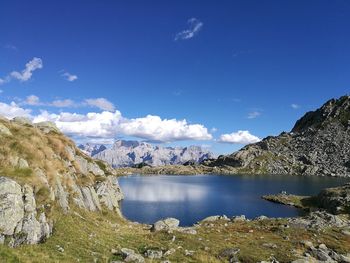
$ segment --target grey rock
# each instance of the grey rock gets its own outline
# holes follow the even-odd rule
[[[55,179],[56,179],[55,190],[54,195],[55,193],[55,200],[56,198],[63,211],[66,212],[69,210],[69,204],[68,200],[69,194],[65,189],[61,182],[60,176],[58,174]]]
[[[102,176],[104,175],[104,171],[94,162],[90,162],[85,158],[81,156],[77,155],[75,157],[75,162],[78,164],[80,172],[84,175],[86,175],[90,172],[96,176]]]
[[[62,253],[65,251],[63,247],[59,245],[56,245],[57,250]]]
[[[28,162],[24,159],[17,156],[9,156],[9,162],[11,166],[23,169],[29,167]]]
[[[196,229],[195,229],[192,227],[178,227],[176,230],[176,231],[187,234],[196,235],[197,233]]]
[[[276,249],[277,247],[277,245],[273,243],[263,243],[262,246],[268,248],[272,249]]]
[[[4,177],[0,177],[0,234],[5,235],[13,235],[16,227],[19,222],[23,219],[24,215],[24,205],[22,196],[22,191],[21,186],[14,181],[8,178]]]
[[[4,124],[0,123],[0,135],[11,136],[12,136],[12,133],[11,132]]]
[[[152,259],[161,259],[163,255],[163,252],[160,250],[156,250],[150,249],[145,252],[145,257]]]
[[[0,235],[9,237],[11,241],[10,241],[9,245],[14,247],[23,244],[36,244],[42,241],[51,235],[52,229],[46,219],[45,214],[41,214],[38,221],[36,217],[37,213],[36,203],[33,190],[31,186],[25,185],[22,187],[14,181],[5,177],[0,177]]]
[[[348,213],[346,212],[350,210],[350,184],[345,184],[344,186],[324,189],[318,194],[317,199],[320,206],[326,209],[330,212],[334,214]]]
[[[96,184],[95,188],[96,190],[97,195],[101,203],[102,204],[106,206],[109,210],[119,210],[119,201],[123,199],[124,197],[120,187],[117,180],[117,177],[112,176],[108,176],[105,181]]]
[[[88,163],[87,159],[82,157],[82,156],[77,155],[75,158],[75,162],[77,163],[79,167],[79,171],[84,175],[87,175],[88,173]]]
[[[177,251],[173,248],[171,248],[164,253],[164,257],[170,256],[172,254],[176,252]]]
[[[53,132],[60,133],[60,131],[56,125],[55,123],[48,121],[43,121],[45,122],[40,122],[35,124],[35,128],[36,127],[45,133]]]
[[[145,260],[140,254],[136,253],[135,252],[134,250],[126,248],[122,248],[121,251],[121,255],[123,256],[124,260],[124,262],[128,262],[143,263],[145,262]]]
[[[268,219],[269,218],[263,215],[260,216],[253,219],[259,221],[260,221]]]
[[[350,256],[340,255],[339,258],[339,262],[344,263],[350,263]]]
[[[88,171],[92,173],[96,176],[101,176],[105,175],[104,172],[97,164],[93,162],[89,162],[88,165]]]
[[[81,187],[81,192],[83,197],[84,207],[89,210],[92,211],[102,210],[99,202],[98,197],[95,191],[92,187]]]
[[[75,160],[76,152],[74,148],[70,146],[66,146],[65,149],[67,153],[69,161],[73,161]]]
[[[236,256],[240,251],[240,249],[235,247],[233,248],[227,248],[223,250],[219,253],[219,258],[226,258],[230,259]]]
[[[154,231],[160,231],[164,230],[167,231],[176,230],[178,227],[180,222],[178,219],[174,218],[165,218],[167,219],[160,220],[154,223],[151,230]]]
[[[45,173],[44,173],[42,169],[38,168],[35,168],[34,170],[34,174],[38,179],[39,177],[39,179],[49,190],[50,186],[48,180]]]
[[[18,163],[18,167],[22,169],[24,168],[28,168],[29,167],[28,162],[24,159],[23,158],[19,158]]]
[[[211,216],[207,217],[200,221],[201,222],[212,222],[220,220],[229,220],[227,216],[225,215],[213,215],[215,216]]]
[[[16,117],[12,119],[12,121],[18,124],[23,125],[28,125],[32,126],[32,122],[29,118],[23,117]]]
[[[290,224],[295,227],[307,228],[322,229],[329,227],[343,227],[348,226],[349,222],[346,220],[336,215],[333,215],[323,211],[315,211],[317,212],[312,212],[308,215],[304,217],[293,218],[289,219]]]
[[[185,256],[191,256],[196,252],[192,250],[187,250],[187,248],[184,252]]]

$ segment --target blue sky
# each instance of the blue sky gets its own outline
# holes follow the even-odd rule
[[[248,142],[291,129],[295,121],[307,111],[317,108],[328,99],[349,93],[350,71],[350,1],[344,1],[120,1],[4,1],[0,5],[0,114],[11,117],[15,114],[29,116],[36,121],[45,120],[55,121],[61,129],[78,141],[110,141],[114,138],[132,138],[162,142],[168,145],[209,145],[215,153],[228,153],[238,149]],[[219,143],[220,138],[226,143]]]

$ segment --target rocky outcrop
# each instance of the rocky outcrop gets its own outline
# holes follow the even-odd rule
[[[42,212],[38,215],[35,197],[34,196],[33,188],[28,185],[21,186],[13,180],[4,177],[0,177],[0,235],[0,239],[12,246],[17,246],[21,244],[35,244],[44,240],[50,236],[52,232],[52,222],[49,223],[44,212]]]
[[[350,254],[344,255],[336,252],[330,248],[329,248],[324,244],[320,244],[316,247],[309,241],[303,241],[301,242],[307,249],[308,250],[304,253],[304,257],[294,261],[291,263],[304,263],[315,262],[319,262],[338,263],[336,262],[346,263],[350,262]]]
[[[338,99],[333,99],[327,102],[320,108],[315,111],[306,113],[301,119],[297,121],[291,132],[284,132],[277,136],[270,136],[257,143],[251,144],[244,147],[239,151],[227,156],[221,156],[215,160],[204,161],[203,164],[212,167],[223,167],[232,173],[276,174],[293,174],[350,177],[350,96],[344,96]]]
[[[293,226],[296,227],[312,229],[322,229],[332,227],[343,227],[350,226],[350,222],[348,218],[335,215],[322,211],[315,211],[317,212],[312,212],[308,215],[304,217],[300,217],[294,218],[289,219],[289,223]]]
[[[106,162],[93,160],[76,148],[73,142],[62,134],[53,123],[47,122],[32,124],[27,118],[16,118],[11,121],[0,119],[0,136],[7,136],[3,143],[0,155],[0,241],[12,246],[17,246],[23,244],[35,244],[43,241],[52,234],[53,221],[47,219],[53,209],[61,209],[63,213],[69,213],[77,207],[91,211],[100,211],[104,209],[112,210],[121,215],[119,208],[119,202],[123,196],[113,169]]]
[[[334,214],[339,214],[346,213],[350,214],[350,183],[347,184],[341,187],[328,188],[321,191],[317,197],[318,202],[320,206],[326,209],[330,212]]]
[[[114,167],[129,167],[137,165],[141,165],[161,166],[166,165],[198,163],[204,160],[215,157],[214,155],[208,150],[198,146],[182,147],[169,147],[155,146],[145,142],[131,141],[117,140],[110,149],[106,149],[106,147],[102,145],[97,145],[93,146],[93,144],[79,145],[79,148],[90,154],[93,157],[105,161]]]

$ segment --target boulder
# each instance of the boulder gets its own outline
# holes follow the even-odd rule
[[[12,119],[12,121],[18,124],[23,125],[28,125],[32,126],[32,122],[29,118],[23,117],[16,117]]]
[[[153,224],[151,231],[163,231],[161,230],[169,231],[176,230],[178,227],[180,222],[178,219],[174,218],[165,218],[167,219],[160,220]]]
[[[124,262],[128,262],[143,263],[145,262],[145,259],[139,254],[134,251],[134,250],[126,248],[122,248],[120,252],[122,253],[119,253],[123,256]]]
[[[53,132],[60,133],[60,131],[56,125],[55,123],[48,121],[43,121],[45,122],[40,122],[35,124],[35,128],[36,127],[45,133]]]
[[[152,259],[161,259],[163,255],[163,252],[160,250],[159,250],[150,249],[146,251],[145,254],[146,257]]]

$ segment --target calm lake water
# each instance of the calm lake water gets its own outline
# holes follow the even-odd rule
[[[220,215],[224,214],[230,216],[245,214],[249,219],[262,215],[273,217],[290,217],[300,215],[303,212],[298,209],[291,207],[273,203],[261,199],[261,195],[278,193],[282,190],[295,194],[304,195],[314,195],[324,188],[342,185],[350,179],[322,177],[272,176],[241,176],[237,175],[231,176],[207,175],[185,176],[158,175],[152,176],[146,176],[132,175],[119,178],[119,182],[124,193],[125,197],[121,204],[123,215],[130,220],[150,224],[160,219],[168,217],[174,217],[179,219],[182,226],[189,226],[206,217],[212,215]]]

